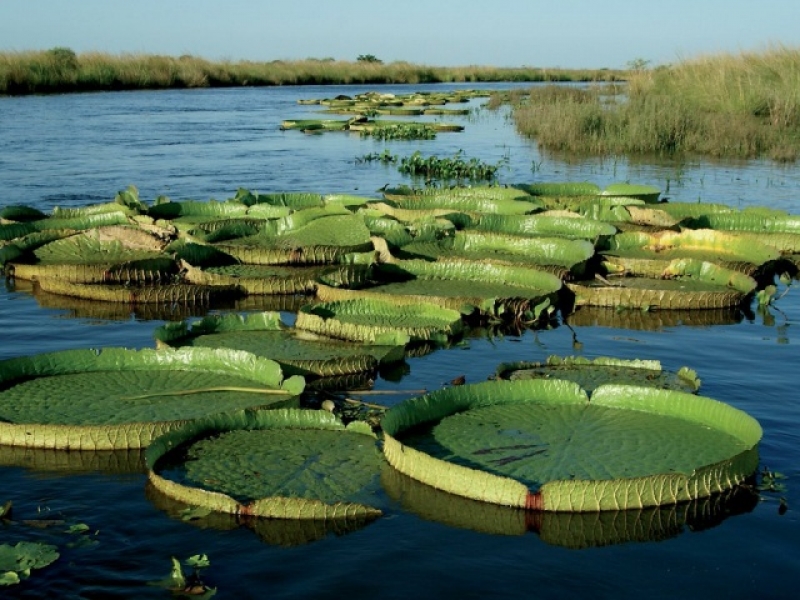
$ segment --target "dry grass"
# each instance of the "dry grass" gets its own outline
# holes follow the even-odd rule
[[[41,93],[105,90],[322,84],[361,84],[520,81],[579,81],[612,80],[620,76],[620,72],[605,70],[553,70],[523,67],[519,68],[497,68],[488,66],[436,67],[400,62],[389,63],[311,59],[292,61],[250,62],[213,62],[194,56],[171,57],[158,55],[85,53],[79,55],[67,48],[55,48],[45,51],[0,53],[0,94],[13,95]]]
[[[612,154],[701,155],[743,158],[767,157],[780,161],[795,161],[800,155],[800,50],[777,46],[760,53],[727,54],[703,57],[648,71],[637,71],[630,74],[625,95],[610,99],[601,87],[595,86],[582,90],[533,89],[512,102],[516,124],[522,133],[536,139],[543,148],[587,154]]]

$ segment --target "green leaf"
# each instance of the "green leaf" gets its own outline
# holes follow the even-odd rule
[[[210,560],[206,554],[194,555],[188,558],[184,561],[185,565],[193,568],[198,569],[206,568],[210,566]]]
[[[160,580],[150,582],[149,585],[163,587],[170,590],[181,591],[186,587],[186,579],[183,573],[180,561],[176,557],[171,557],[171,571],[166,577]]]
[[[40,569],[49,565],[59,558],[59,553],[57,547],[53,545],[42,543],[22,541],[13,546],[6,544],[0,544],[0,572],[15,572],[24,576],[29,575],[31,569]]]
[[[5,572],[0,572],[0,586],[6,586],[18,584],[21,581],[19,575],[14,571],[9,571]]]
[[[88,532],[90,528],[87,524],[83,523],[79,523],[71,526],[67,529],[67,533],[74,534],[80,534]]]

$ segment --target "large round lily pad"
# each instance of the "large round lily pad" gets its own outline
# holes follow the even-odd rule
[[[618,383],[649,386],[664,389],[672,389],[696,393],[700,385],[700,381],[695,371],[684,366],[676,372],[664,371],[659,361],[653,360],[629,360],[607,357],[600,357],[593,359],[582,357],[569,357],[549,356],[545,362],[533,362],[525,361],[501,364],[497,370],[497,376],[502,379],[519,380],[541,378],[564,379],[577,382],[589,393],[604,383]]]
[[[369,426],[356,422],[346,427],[331,414],[320,411],[284,409],[269,411],[235,411],[195,421],[157,439],[146,452],[150,482],[155,488],[176,500],[222,513],[278,518],[305,519],[347,519],[379,516],[381,511],[369,505],[379,488],[378,481],[383,461]]]
[[[540,312],[556,300],[557,293],[563,285],[560,278],[551,273],[524,266],[496,264],[475,261],[444,258],[434,262],[422,260],[404,260],[378,266],[373,277],[375,284],[370,287],[362,287],[355,291],[319,285],[317,294],[321,299],[330,301],[362,298],[373,298],[387,302],[401,304],[431,303],[469,315],[477,309],[480,313],[493,315],[521,306],[533,313],[533,318],[538,318]]]
[[[549,511],[589,511],[636,508],[674,503],[705,497],[736,485],[754,472],[758,464],[757,446],[762,434],[760,426],[751,416],[721,402],[683,392],[628,385],[601,384],[590,396],[577,383],[561,380],[494,381],[448,388],[403,402],[389,410],[381,422],[385,437],[384,452],[389,462],[401,472],[442,490],[483,501]]]
[[[396,343],[402,336],[406,336],[406,341],[437,341],[446,342],[449,338],[461,334],[463,327],[460,312],[425,302],[417,302],[413,304],[402,304],[374,298],[353,298],[355,299],[320,303],[302,307],[298,312],[295,327],[339,339],[366,342],[377,344]]]
[[[193,419],[226,410],[274,405],[293,401],[304,389],[303,377],[291,377],[284,380],[278,363],[243,351],[190,348],[175,350],[135,350],[108,348],[100,351],[74,350],[0,360],[0,444],[19,446],[82,450],[115,450],[146,447],[154,437]]]
[[[374,371],[379,364],[401,361],[404,356],[404,340],[395,345],[358,344],[326,337],[292,328],[283,323],[278,312],[260,312],[241,316],[234,314],[208,316],[191,324],[186,322],[166,324],[155,331],[155,337],[159,342],[174,346],[197,346],[243,350],[277,361],[285,374],[309,377],[327,377]]]
[[[743,273],[708,262],[689,259],[677,259],[670,262],[662,272],[660,278],[642,277],[624,277],[586,282],[566,283],[575,296],[575,306],[599,306],[650,309],[713,309],[737,306],[756,289],[757,283],[753,278]]]

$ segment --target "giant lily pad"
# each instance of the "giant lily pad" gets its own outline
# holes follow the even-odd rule
[[[101,350],[73,350],[0,360],[0,444],[47,448],[85,450],[116,450],[146,447],[155,436],[175,428],[192,419],[229,409],[277,405],[295,401],[304,388],[303,377],[291,377],[285,380],[278,363],[241,351],[201,348],[156,351],[108,348]]]
[[[603,250],[604,261],[608,269],[613,272],[624,272],[636,275],[652,276],[664,270],[673,259],[685,258],[712,262],[733,268],[737,262],[749,265],[750,275],[758,267],[778,258],[781,254],[775,248],[751,239],[741,238],[728,233],[711,230],[685,230],[681,232],[665,230],[656,233],[634,232],[619,233],[609,240],[608,249]]]
[[[201,269],[183,262],[186,281],[193,284],[217,286],[236,286],[249,295],[302,294],[307,294],[315,292],[317,279],[332,269],[324,266],[296,267],[273,265],[253,265],[243,264],[213,267]]]
[[[525,236],[558,236],[573,239],[584,239],[594,242],[603,236],[612,235],[618,230],[611,224],[583,217],[575,213],[568,215],[562,213],[556,214],[543,213],[523,216],[513,216],[497,214],[483,215],[474,227],[479,230]]]
[[[436,191],[410,195],[384,192],[384,196],[400,208],[412,210],[444,210],[488,214],[511,215],[522,215],[537,211],[541,208],[541,204],[532,197],[513,189],[496,187],[478,187],[476,188],[456,188],[452,190]]]
[[[635,277],[625,277],[587,282],[566,283],[575,296],[575,307],[583,305],[651,309],[706,309],[732,307],[741,304],[757,287],[756,281],[750,276],[709,262],[686,259],[677,259],[670,262],[661,274],[661,278]]]
[[[354,299],[320,303],[301,307],[295,323],[295,327],[333,338],[377,344],[395,344],[404,338],[406,342],[431,341],[444,342],[463,331],[461,312],[424,302],[404,304],[376,298],[354,298]]]
[[[322,209],[308,209],[294,213],[276,221],[259,234],[218,244],[218,248],[245,263],[266,265],[289,264],[330,264],[336,262],[340,256],[350,253],[366,251],[372,249],[369,230],[361,217],[349,213],[344,207],[328,208]]]
[[[401,361],[404,356],[404,344],[380,346],[350,343],[296,330],[282,323],[279,312],[263,312],[241,316],[233,314],[207,317],[190,325],[186,323],[170,323],[157,329],[154,335],[158,341],[175,346],[197,346],[243,350],[277,361],[286,375],[301,375],[305,377],[327,377],[374,371],[380,364]]]
[[[640,199],[649,202],[657,202],[660,195],[660,190],[652,186],[626,183],[614,183],[607,186],[600,194],[605,196],[624,197],[630,197]]]
[[[723,403],[683,392],[628,385],[600,385],[590,396],[578,384],[562,380],[493,381],[448,388],[406,401],[388,410],[381,423],[385,435],[384,452],[390,464],[407,475],[445,491],[487,502],[550,511],[581,511],[614,510],[671,504],[703,497],[728,489],[753,473],[758,465],[757,447],[762,433],[759,424],[749,415]]]
[[[360,519],[379,516],[381,511],[370,506],[376,492],[382,460],[374,436],[364,423],[355,423],[347,428],[328,412],[291,410],[237,411],[187,423],[183,428],[160,437],[146,450],[150,483],[159,491],[181,502],[219,512],[239,515],[289,519]],[[174,449],[178,449],[183,460],[175,468],[176,460],[165,460],[168,465],[164,471],[158,462]]]
[[[604,383],[618,383],[637,385],[644,385],[661,389],[671,389],[693,393],[699,389],[700,381],[695,371],[684,366],[676,372],[663,371],[659,360],[630,360],[607,357],[600,357],[593,359],[582,357],[569,357],[549,356],[545,362],[530,362],[526,361],[501,364],[497,370],[497,376],[502,379],[515,380],[542,378],[564,379],[577,382],[589,393]]]
[[[366,297],[404,304],[428,302],[469,314],[477,308],[480,313],[494,315],[508,311],[516,312],[529,311],[533,319],[553,302],[562,285],[560,278],[550,273],[529,267],[453,259],[433,262],[418,259],[396,261],[392,263],[379,265],[374,272],[375,284],[369,288],[361,286],[357,291],[339,289],[322,285],[318,286],[317,294],[322,299],[331,301]]]
[[[573,271],[577,274],[583,273],[587,262],[595,253],[594,245],[586,240],[572,240],[560,237],[525,237],[496,233],[464,230],[455,232],[455,236],[430,244],[421,244],[411,243],[403,248],[404,254],[415,254],[435,259],[441,256],[452,257],[456,256],[475,261],[501,261],[543,268],[559,268],[567,272]]]

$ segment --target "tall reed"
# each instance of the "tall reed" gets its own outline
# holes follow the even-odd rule
[[[0,53],[0,94],[12,95],[42,93],[105,90],[321,84],[359,84],[524,81],[578,81],[615,80],[622,72],[606,70],[551,70],[531,67],[499,68],[488,66],[437,67],[401,62],[388,63],[359,61],[337,61],[332,59],[278,60],[267,62],[239,61],[214,62],[190,55],[176,57],[142,54],[113,55],[96,52],[77,54],[68,48],[55,48],[45,51]]]
[[[672,66],[631,72],[622,94],[609,95],[607,87],[593,85],[581,90],[537,88],[509,100],[512,105],[515,122],[520,132],[535,139],[546,149],[588,154],[653,154],[667,156],[700,154],[717,157],[744,158],[768,157],[780,161],[795,161],[800,155],[800,50],[777,45],[759,53],[723,54],[686,60]]]

